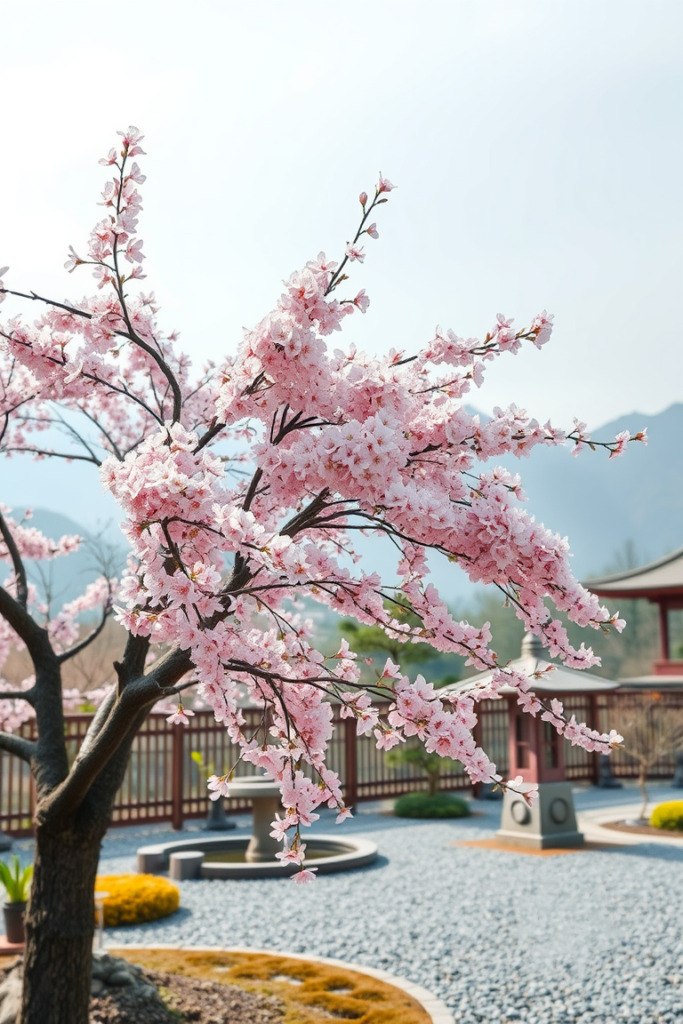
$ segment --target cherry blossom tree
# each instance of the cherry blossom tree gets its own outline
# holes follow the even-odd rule
[[[373,193],[360,195],[360,223],[337,264],[321,253],[289,278],[273,310],[241,339],[236,351],[197,371],[160,324],[154,293],[142,291],[143,243],[139,236],[142,134],[130,127],[102,162],[110,174],[101,196],[104,213],[83,249],[70,248],[66,270],[93,273],[95,295],[62,303],[14,285],[6,269],[0,273],[0,298],[31,307],[37,317],[12,316],[0,328],[0,451],[90,462],[94,487],[106,487],[120,505],[130,556],[122,581],[94,580],[82,599],[52,614],[27,581],[26,559],[66,556],[75,539],[47,540],[4,506],[0,511],[0,556],[8,573],[0,589],[0,666],[14,646],[26,651],[34,671],[19,687],[4,685],[1,747],[29,763],[36,784],[35,871],[28,916],[21,1024],[86,1023],[95,882],[99,848],[136,731],[156,701],[175,698],[174,722],[187,719],[181,691],[193,683],[241,749],[241,758],[279,780],[283,809],[272,829],[283,840],[282,858],[300,865],[296,881],[311,880],[302,833],[323,803],[348,816],[339,779],[325,763],[334,702],[385,750],[416,735],[430,751],[459,760],[473,782],[505,782],[472,736],[478,702],[512,684],[524,711],[546,717],[573,743],[606,752],[620,737],[597,734],[534,696],[531,681],[497,662],[489,629],[455,620],[431,579],[428,554],[455,562],[472,580],[496,586],[553,655],[580,669],[596,663],[589,647],[573,647],[553,608],[580,625],[605,630],[624,625],[573,579],[565,543],[524,510],[520,479],[495,465],[499,455],[526,455],[537,445],[597,446],[577,421],[569,432],[536,421],[512,404],[484,424],[461,403],[472,386],[481,386],[488,362],[550,339],[552,318],[543,312],[522,329],[501,315],[481,340],[440,329],[422,348],[377,357],[329,343],[348,317],[364,314],[370,304],[364,290],[348,291],[349,276],[379,232],[375,218],[395,187],[381,174]],[[494,669],[490,684],[445,698],[420,676],[411,680],[389,659],[374,686],[362,685],[357,660],[344,639],[337,650],[319,650],[304,598],[409,644],[428,642],[438,651],[458,653],[479,670]],[[98,606],[101,625],[112,611],[127,630],[113,688],[103,695],[86,739],[71,765],[64,747],[62,666],[92,638],[78,634],[77,616]],[[383,538],[395,553],[395,569],[381,578],[366,545],[359,563],[356,540],[360,535]],[[255,734],[246,731],[239,700],[245,694],[264,709]],[[213,797],[229,793],[231,766],[208,781]],[[16,727],[29,714],[36,716],[37,739],[18,737]],[[613,457],[643,433],[601,444]],[[391,613],[396,592],[415,617]],[[392,701],[386,719],[378,715],[375,697]]]

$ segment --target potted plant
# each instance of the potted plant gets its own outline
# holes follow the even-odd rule
[[[22,869],[18,856],[13,854],[8,863],[0,860],[0,883],[5,887],[7,899],[3,905],[3,912],[5,924],[5,933],[8,942],[19,944],[25,942],[24,927],[24,913],[26,908],[33,872],[33,865],[28,865]]]

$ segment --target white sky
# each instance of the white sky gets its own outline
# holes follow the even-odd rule
[[[148,281],[162,303],[162,322],[200,359],[233,349],[242,331],[270,311],[284,277],[321,249],[336,257],[356,226],[359,191],[371,191],[380,170],[399,186],[377,217],[381,239],[366,243],[367,263],[355,266],[349,293],[365,287],[373,303],[366,317],[355,316],[343,336],[372,351],[415,347],[430,339],[437,322],[466,335],[483,334],[500,311],[523,323],[544,307],[556,315],[556,333],[549,347],[500,362],[471,402],[486,411],[514,400],[535,415],[566,426],[575,414],[594,426],[633,410],[652,414],[683,398],[683,360],[678,323],[682,239],[681,222],[683,5],[677,0],[468,0],[323,3],[319,0],[216,2],[0,1],[0,81],[2,140],[0,163],[0,265],[9,264],[8,286],[78,297],[91,290],[87,271],[68,277],[62,269],[69,243],[80,249],[101,211],[95,204],[106,171],[96,163],[115,141],[115,131],[133,123],[146,133],[143,222]]]

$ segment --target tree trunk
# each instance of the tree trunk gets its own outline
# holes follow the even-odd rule
[[[640,820],[646,819],[648,801],[647,782],[647,767],[641,767],[639,772],[638,783],[641,792],[642,802],[640,813]]]
[[[32,890],[26,921],[26,939],[22,1004],[19,1024],[88,1024],[94,923],[94,891],[101,841],[107,824],[98,817],[82,826],[77,823],[60,831],[38,829]]]

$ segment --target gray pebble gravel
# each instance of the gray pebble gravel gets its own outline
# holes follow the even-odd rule
[[[139,927],[108,930],[106,944],[166,944],[261,948],[336,958],[389,971],[423,986],[443,1000],[459,1024],[519,1022],[526,1024],[672,1024],[683,1021],[683,848],[645,842],[634,846],[542,857],[454,845],[460,840],[490,837],[498,825],[500,804],[474,801],[477,817],[456,821],[415,823],[380,813],[378,806],[360,807],[356,817],[339,828],[360,833],[377,842],[381,858],[371,868],[322,877],[312,885],[298,886],[288,880],[230,881],[199,880],[181,882],[181,910],[171,918]],[[178,833],[158,830],[112,830],[104,843],[100,869],[103,874],[134,870],[137,846],[179,837]],[[577,808],[629,800],[628,793],[587,790],[577,794]],[[678,794],[663,788],[654,797],[667,800]],[[239,817],[239,832],[248,831],[248,817]],[[318,830],[332,832],[331,821],[326,819]]]

